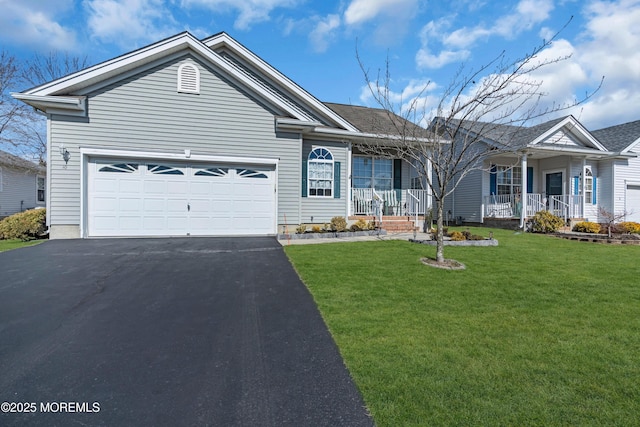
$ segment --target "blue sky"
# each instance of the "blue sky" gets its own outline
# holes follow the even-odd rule
[[[365,66],[375,74],[377,69],[384,68],[388,56],[390,63],[392,96],[405,101],[421,93],[427,106],[431,105],[463,63],[466,71],[480,66],[505,49],[508,58],[518,58],[557,31],[573,16],[573,20],[544,54],[547,58],[572,54],[569,59],[548,69],[540,77],[548,96],[544,102],[566,102],[583,95],[586,89],[596,87],[603,75],[605,79],[601,89],[589,102],[570,112],[591,130],[640,119],[640,18],[640,0],[530,0],[512,1],[466,0],[437,1],[405,0],[352,0],[330,1],[292,0],[0,0],[0,47],[20,58],[27,58],[35,52],[46,54],[53,50],[87,57],[92,65],[186,30],[201,38],[223,31],[229,34],[322,101],[374,106],[356,58],[356,47]],[[420,92],[428,81],[428,90]]]

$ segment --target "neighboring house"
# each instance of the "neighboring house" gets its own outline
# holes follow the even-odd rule
[[[415,190],[415,198],[408,195],[413,179],[408,163],[366,155],[353,148],[360,142],[386,138],[380,130],[389,116],[378,110],[322,103],[225,33],[199,40],[186,32],[13,96],[48,115],[48,158],[47,219],[51,238],[68,238],[110,236],[142,236],[274,234],[302,223],[327,223],[334,217],[373,213],[376,196],[386,200],[386,214],[413,213],[427,208],[430,199],[425,191]]]
[[[38,207],[44,207],[46,200],[46,168],[4,151],[0,151],[0,219],[22,211]]]
[[[486,146],[508,144],[514,148],[513,154],[488,155],[484,161],[482,168],[468,175],[448,199],[444,210],[451,212],[451,218],[467,222],[482,222],[519,219],[522,226],[525,217],[530,217],[540,210],[548,210],[567,220],[584,220],[599,222],[603,220],[600,213],[601,208],[611,213],[627,212],[626,221],[640,221],[640,121],[628,123],[590,132],[571,115],[526,128],[502,125],[492,126],[492,132],[485,134]],[[465,124],[466,129],[472,132],[480,123]]]

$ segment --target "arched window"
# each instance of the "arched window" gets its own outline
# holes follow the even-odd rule
[[[177,91],[183,93],[187,93],[200,94],[200,74],[199,70],[195,64],[191,63],[185,63],[180,65],[178,69],[177,86]]]
[[[332,153],[326,148],[320,147],[312,150],[308,157],[308,195],[311,197],[333,197],[334,173],[334,161]]]
[[[586,203],[595,204],[594,200],[594,182],[593,175],[591,167],[587,166],[584,171],[585,175],[584,178],[584,194]]]

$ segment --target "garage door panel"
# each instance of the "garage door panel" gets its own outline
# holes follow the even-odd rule
[[[135,231],[141,229],[142,219],[140,216],[124,216],[120,215],[118,223],[118,227],[120,230],[131,231]]]
[[[632,185],[627,185],[626,204],[625,209],[628,214],[626,219],[627,221],[640,222],[640,185]]]
[[[89,236],[215,235],[270,234],[275,233],[275,215],[274,172],[272,168],[242,168],[219,165],[173,164],[157,162],[117,162],[99,161],[89,168],[88,202]]]
[[[118,209],[122,212],[135,212],[139,214],[142,205],[142,201],[138,198],[120,198],[118,202]]]

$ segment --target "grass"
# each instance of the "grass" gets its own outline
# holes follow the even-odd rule
[[[313,295],[377,426],[461,425],[568,426],[639,425],[640,392],[640,246],[612,246],[562,240],[547,236],[492,230],[500,243],[497,247],[445,247],[445,257],[456,259],[468,267],[463,271],[445,271],[420,264],[420,257],[435,256],[435,248],[402,241],[388,241],[288,246],[286,252]],[[473,233],[487,235],[488,229],[471,229]]]
[[[33,240],[29,241],[13,240],[0,240],[0,252],[6,251],[19,248],[28,246],[32,246],[40,243],[45,240]]]

